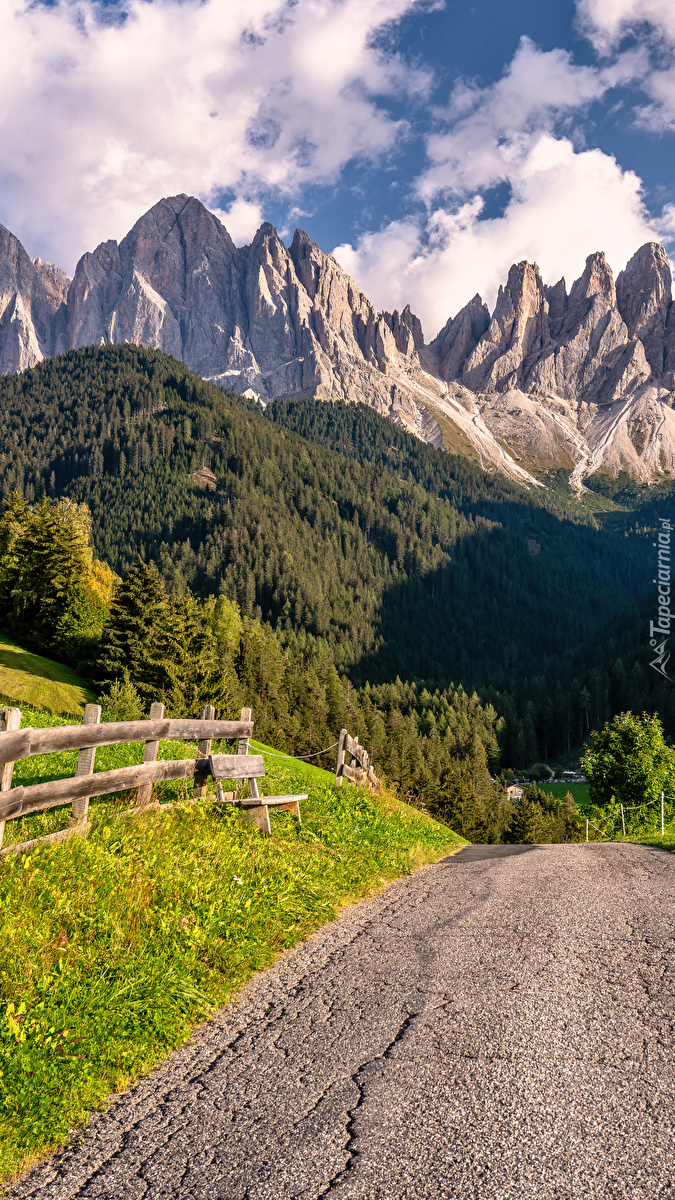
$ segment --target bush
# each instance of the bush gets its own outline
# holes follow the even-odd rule
[[[656,806],[662,791],[671,794],[675,791],[675,751],[666,745],[661,721],[657,715],[625,713],[616,716],[599,731],[591,733],[590,743],[582,758],[581,765],[590,786],[590,796],[592,803],[604,809],[614,800],[628,809],[649,805]]]
[[[99,699],[102,709],[102,718],[106,721],[132,721],[144,719],[148,715],[146,708],[136,688],[129,678],[129,673],[125,670],[122,680],[117,679],[100,695]]]

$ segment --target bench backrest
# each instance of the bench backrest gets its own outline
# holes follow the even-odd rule
[[[224,755],[211,755],[209,760],[211,772],[214,778],[219,780],[254,779],[263,778],[265,774],[264,761],[262,755],[222,754]]]

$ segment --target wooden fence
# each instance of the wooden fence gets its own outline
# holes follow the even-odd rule
[[[368,784],[372,786],[379,786],[380,781],[375,774],[368,753],[362,745],[348,734],[347,730],[343,728],[340,733],[338,748],[336,771],[336,786],[340,787],[345,779],[351,782],[359,784]],[[350,765],[345,762],[346,753],[354,760]]]
[[[201,798],[206,788],[212,739],[238,739],[238,753],[246,753],[253,728],[249,710],[243,710],[240,721],[216,721],[213,706],[205,706],[199,719],[164,719],[164,704],[151,705],[149,720],[100,723],[101,709],[99,705],[87,704],[82,725],[37,729],[20,729],[21,713],[16,707],[0,710],[0,848],[3,842],[5,821],[66,804],[72,804],[70,823],[67,828],[39,839],[6,847],[0,854],[26,849],[37,842],[57,840],[89,829],[88,806],[92,798],[138,787],[136,809],[160,806],[151,800],[153,783],[194,778],[193,799]],[[74,777],[34,785],[11,787],[14,763],[22,758],[68,750],[80,751]],[[138,741],[145,742],[142,764],[94,773],[96,751],[100,747]],[[156,761],[161,740],[198,740],[197,759]],[[246,774],[249,763],[242,763],[240,775]]]

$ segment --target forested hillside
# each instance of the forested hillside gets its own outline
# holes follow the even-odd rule
[[[538,529],[551,526],[535,508],[558,515],[564,522],[556,550],[566,578],[557,598],[575,620],[583,601],[579,590],[579,569],[596,568],[600,579],[610,558],[620,558],[629,570],[636,569],[635,590],[642,599],[625,607],[623,590],[616,610],[599,609],[590,619],[600,626],[598,637],[589,637],[585,628],[559,641],[549,670],[513,670],[505,680],[496,676],[477,684],[482,695],[490,697],[507,717],[507,729],[517,729],[520,746],[525,735],[525,759],[533,761],[532,726],[536,733],[537,753],[546,758],[568,751],[612,715],[627,708],[661,712],[671,737],[675,735],[675,690],[670,681],[651,669],[647,633],[654,611],[652,534],[659,517],[675,516],[675,497],[671,483],[642,486],[622,471],[616,480],[600,474],[587,481],[594,494],[580,497],[570,492],[565,471],[549,475],[546,490],[525,492],[500,475],[486,475],[465,459],[447,456],[411,437],[365,406],[299,401],[270,403],[265,410],[265,417],[315,443],[380,467],[395,467],[436,495],[446,497],[461,510],[483,515],[515,531],[527,531],[524,510]],[[593,532],[581,542],[570,539],[569,521],[588,525]],[[557,628],[557,605],[542,608],[534,623],[543,627],[548,619]],[[508,752],[516,762],[523,756],[515,747]],[[526,511],[517,504],[525,497]]]
[[[634,605],[647,601],[653,574],[649,536],[657,508],[651,499],[627,513],[606,500],[602,523],[569,495],[559,478],[546,490],[526,490],[417,441],[362,406],[315,404],[272,405],[267,411],[209,385],[166,356],[132,345],[79,350],[0,382],[0,458],[4,493],[22,489],[27,500],[65,496],[90,507],[95,555],[122,576],[137,557],[155,561],[170,591],[225,596],[237,604],[245,620],[269,622],[297,662],[319,658],[335,667],[340,678],[417,723],[433,708],[430,697],[456,685],[475,690],[505,718],[499,729],[504,764],[515,766],[564,753],[626,701],[636,709],[659,701],[670,734],[675,716],[668,687],[648,667],[645,610],[638,626]]]

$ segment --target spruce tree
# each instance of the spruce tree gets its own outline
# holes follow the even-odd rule
[[[16,490],[4,499],[2,516],[0,520],[0,617],[4,620],[11,619],[11,577],[17,565],[16,543],[24,531],[29,519],[29,510],[23,495]]]
[[[77,590],[85,581],[92,559],[89,542],[90,522],[87,509],[68,500],[52,501],[44,498],[28,513],[24,525],[12,545],[4,580],[8,624],[22,639],[38,648],[50,650],[54,648],[57,628]],[[19,512],[20,506],[15,504],[15,512]]]
[[[26,501],[22,494],[15,490],[4,499],[2,516],[0,520],[0,573],[9,568],[16,558],[14,547],[17,540],[25,530],[30,514]]]
[[[97,678],[108,685],[125,678],[125,671],[143,699],[148,702],[159,701],[166,690],[167,678],[162,645],[163,631],[169,616],[170,609],[163,583],[155,567],[146,564],[139,558],[126,575],[117,590],[111,605],[109,620],[104,627],[95,672]]]
[[[166,616],[158,635],[157,651],[164,677],[162,696],[169,712],[176,717],[196,718],[205,704],[213,704],[218,715],[233,717],[238,703],[239,688],[231,662],[220,660],[215,639],[195,598],[188,592],[185,596],[173,598],[168,606]]]

